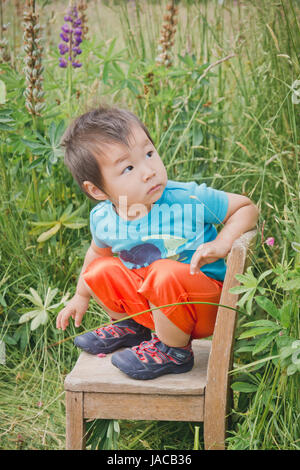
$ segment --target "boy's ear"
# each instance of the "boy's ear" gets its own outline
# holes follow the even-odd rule
[[[108,197],[103,191],[98,188],[92,183],[89,181],[84,181],[83,184],[83,186],[86,192],[93,198],[97,200],[104,200],[108,199]]]

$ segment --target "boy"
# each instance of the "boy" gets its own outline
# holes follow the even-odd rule
[[[65,330],[70,316],[75,320],[75,327],[79,326],[86,311],[91,295],[114,321],[154,307],[166,306],[79,336],[74,341],[78,347],[92,354],[115,352],[111,357],[112,364],[134,379],[151,379],[164,374],[187,372],[193,367],[194,362],[191,339],[207,337],[213,333],[217,310],[219,300],[226,269],[224,259],[229,252],[235,239],[255,226],[258,216],[258,209],[247,197],[216,190],[194,182],[186,183],[168,180],[166,169],[144,124],[131,111],[103,106],[78,117],[67,129],[62,144],[65,148],[65,162],[73,176],[87,196],[99,202],[91,211],[90,222],[92,241],[87,251],[74,296],[57,316],[57,327]],[[202,304],[169,305],[178,302],[207,302]],[[213,224],[225,223],[218,235]],[[128,348],[114,352],[124,346]]]

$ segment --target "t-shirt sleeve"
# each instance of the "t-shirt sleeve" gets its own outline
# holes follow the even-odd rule
[[[97,223],[97,219],[96,208],[94,208],[90,213],[90,229],[93,241],[99,248],[106,248],[109,246],[106,244],[97,236],[96,231]]]
[[[197,201],[199,201],[203,204],[204,208],[204,223],[218,224],[222,223],[226,216],[228,208],[229,201],[228,196],[224,191],[214,189],[209,187],[204,183],[200,185],[196,185],[194,195]]]

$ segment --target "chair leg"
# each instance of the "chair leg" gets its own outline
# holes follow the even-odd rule
[[[225,439],[227,423],[226,416],[218,414],[218,415],[214,413],[211,417],[208,413],[205,417],[204,422],[204,446],[205,450],[225,450]]]
[[[66,450],[85,450],[85,424],[83,416],[83,392],[73,392],[67,391],[66,394]]]
[[[208,395],[205,396],[204,426],[204,444],[205,450],[225,450],[225,443],[228,421],[228,412],[230,400],[230,392],[228,388],[224,394],[219,393],[218,396]]]

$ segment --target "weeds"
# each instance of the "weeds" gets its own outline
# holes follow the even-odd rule
[[[39,47],[23,52],[21,24],[24,12],[11,2],[1,2],[0,127],[1,223],[0,266],[0,339],[6,342],[6,364],[0,364],[2,383],[0,390],[0,447],[10,449],[64,449],[65,429],[63,380],[76,361],[77,351],[55,327],[56,303],[74,290],[90,237],[87,216],[91,207],[64,167],[60,138],[70,118],[103,100],[129,108],[146,122],[171,179],[203,182],[225,191],[245,194],[260,206],[261,214],[259,229],[261,237],[251,255],[251,266],[239,280],[240,305],[245,312],[238,317],[232,377],[233,404],[227,445],[231,449],[299,449],[299,268],[300,225],[299,190],[299,92],[300,66],[299,4],[290,0],[241,2],[189,1],[172,2],[177,23],[168,47],[172,47],[172,63],[156,65],[157,46],[168,2],[144,1],[128,2],[103,0],[102,4],[79,2],[84,40],[79,60],[83,65],[67,76],[65,67],[58,67],[60,52],[56,43],[65,13],[65,5],[57,1],[48,2],[39,21],[45,23],[48,40],[44,44],[43,55],[25,69],[26,54],[38,52]],[[126,422],[111,423],[89,423],[89,446],[125,449],[203,449],[203,424]],[[83,325],[89,330],[107,319],[103,312],[92,300]],[[26,90],[35,73],[34,64],[38,67],[39,83],[31,94]],[[28,322],[18,323],[24,310],[39,310],[24,317]],[[70,325],[67,334],[73,336],[83,331]],[[40,3],[30,1],[34,14],[39,15]],[[28,99],[37,112],[33,115],[28,108]],[[31,305],[33,299],[39,304],[37,309]]]

